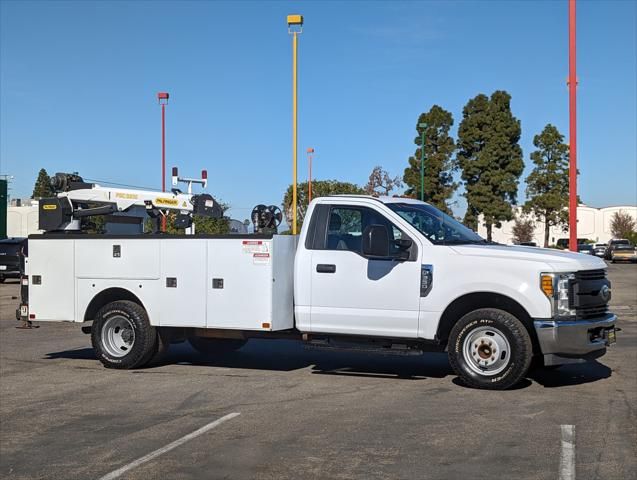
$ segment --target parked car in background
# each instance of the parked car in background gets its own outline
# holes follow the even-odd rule
[[[631,243],[626,239],[611,239],[606,250],[604,258],[607,260],[612,260],[612,254],[615,248],[620,245],[629,245],[630,247]]]
[[[537,247],[537,243],[535,242],[520,242],[519,245],[522,246],[528,246]]]
[[[595,243],[593,247],[594,255],[603,258],[606,252],[606,250],[608,246],[606,243]]]
[[[555,246],[560,249],[568,249],[569,247],[569,238],[559,238],[556,243]],[[577,242],[578,245],[583,244],[590,242],[590,240],[583,238],[579,238],[578,237]]]
[[[634,245],[628,244],[617,244],[613,250],[611,256],[611,262],[614,263],[624,261],[633,262],[637,262],[637,250]]]
[[[26,248],[27,242],[27,238],[18,237],[14,237],[0,240],[0,283],[4,283],[7,278],[20,278],[21,273],[23,270],[24,253],[22,248]]]
[[[590,255],[594,255],[593,245],[589,244],[578,244],[578,253],[586,254]]]

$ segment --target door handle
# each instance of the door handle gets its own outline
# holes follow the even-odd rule
[[[336,265],[332,264],[317,264],[316,269],[317,273],[335,273],[336,271]]]

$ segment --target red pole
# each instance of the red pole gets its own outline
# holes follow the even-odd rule
[[[569,129],[570,143],[569,184],[569,250],[577,252],[577,172],[576,149],[577,144],[576,111],[576,90],[577,86],[576,63],[576,0],[569,0],[568,4],[569,8]]]
[[[162,192],[165,192],[165,104],[161,104],[162,112]]]
[[[163,103],[161,104],[162,114],[162,192],[165,192],[165,104]],[[166,216],[162,214],[161,221],[161,231],[166,233]]]
[[[162,182],[162,192],[165,192],[165,106],[169,98],[169,94],[166,92],[159,92],[157,95],[158,101],[161,105],[161,109],[162,115],[161,114],[162,130],[162,170],[161,174]],[[166,219],[165,215],[162,215],[161,222],[161,228],[162,232],[166,232]]]

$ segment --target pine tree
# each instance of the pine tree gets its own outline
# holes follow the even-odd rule
[[[37,179],[35,183],[34,188],[32,195],[32,199],[37,199],[49,197],[53,196],[54,193],[51,188],[50,182],[50,178],[48,175],[46,170],[43,168],[39,171]]]
[[[427,125],[424,129],[425,138],[424,189],[424,199],[441,210],[450,214],[451,212],[447,203],[459,185],[453,181],[453,172],[458,167],[452,156],[455,149],[454,139],[448,134],[453,123],[453,114],[434,104],[429,111],[420,115],[416,125],[417,135],[413,142],[418,146],[415,152],[408,160],[409,166],[405,169],[403,179],[408,188],[405,193],[410,196],[421,198],[421,173],[422,137],[423,129],[419,126],[422,122]]]
[[[477,222],[477,218],[480,214],[487,230],[487,240],[492,241],[492,226],[501,227],[501,222],[513,219],[512,205],[516,205],[518,183],[524,167],[521,148],[518,143],[521,135],[520,121],[513,116],[510,107],[510,95],[504,91],[495,91],[490,98],[481,93],[469,101],[463,110],[463,118],[458,131],[458,149],[457,158],[462,174],[468,206],[465,223]]]
[[[544,226],[544,247],[548,247],[550,227],[555,226],[562,226],[564,230],[568,225],[569,164],[569,146],[563,142],[564,138],[555,126],[547,124],[541,133],[534,137],[533,144],[538,149],[530,154],[535,167],[526,179],[527,187],[526,191],[528,199],[524,206],[524,212],[532,212],[535,216]]]

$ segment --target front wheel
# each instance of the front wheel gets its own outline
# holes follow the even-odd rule
[[[533,355],[531,339],[525,327],[516,317],[505,311],[497,309],[486,308],[472,311],[461,318],[454,326],[450,334],[448,347],[450,364],[458,376],[469,386],[482,389],[503,390],[511,387],[518,383],[528,372]]]
[[[131,301],[115,301],[106,305],[99,310],[93,323],[91,331],[91,340],[97,357],[105,367],[119,369],[131,369],[138,368],[146,364],[157,351],[157,331],[150,323],[146,312],[142,306]]]

